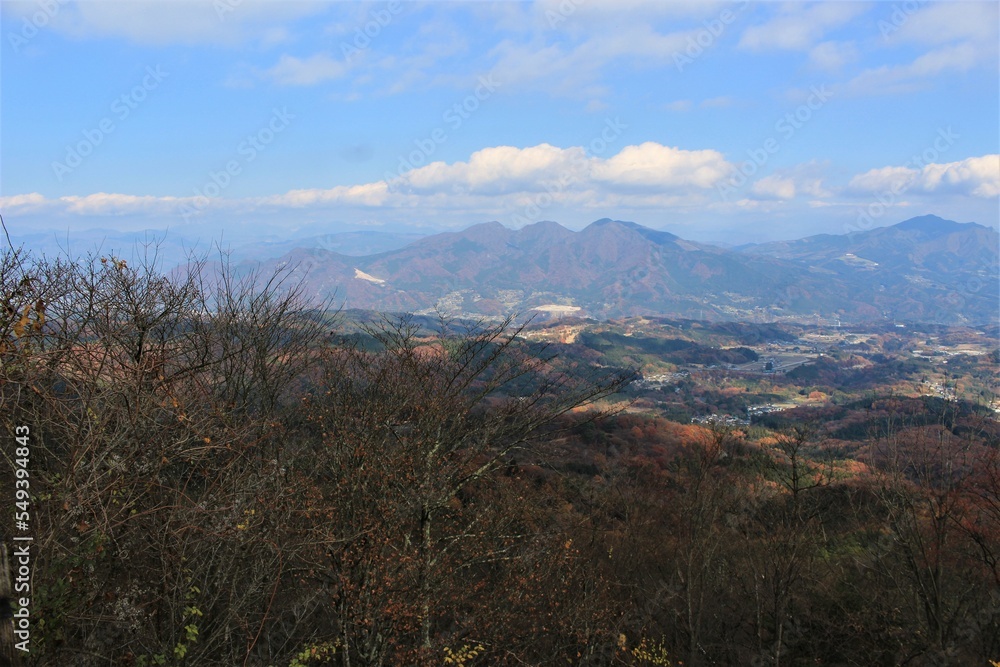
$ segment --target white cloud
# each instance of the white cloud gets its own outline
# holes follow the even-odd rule
[[[261,45],[266,48],[286,43],[291,41],[291,33],[286,27],[280,26],[274,26],[264,30],[260,37]]]
[[[700,189],[712,188],[726,176],[733,168],[719,151],[711,150],[690,151],[661,145],[653,142],[646,142],[637,146],[627,146],[621,152],[605,161],[595,164],[594,177],[613,186],[639,187],[671,190]]]
[[[825,198],[831,197],[832,193],[824,187],[822,179],[818,178],[802,178],[797,183],[797,189],[801,192],[812,197]],[[811,202],[811,205],[821,205],[817,202]]]
[[[707,31],[703,21],[718,20],[723,9],[738,14],[741,6],[719,1],[686,2],[654,0],[539,0],[531,3],[467,3],[477,13],[497,27],[505,35],[487,55],[488,63],[479,70],[488,69],[504,82],[505,91],[539,91],[547,94],[589,100],[606,98],[610,89],[605,70],[612,65],[642,67],[669,65],[673,70],[675,54],[681,54],[701,34]]]
[[[250,41],[266,46],[289,38],[281,27],[282,23],[327,10],[326,4],[319,2],[273,2],[265,0],[119,0],[112,2],[86,0],[70,4],[59,2],[59,11],[53,13],[51,27],[58,31],[82,39],[116,37],[139,44],[148,45],[211,43],[238,46]],[[6,6],[4,10],[16,13],[38,11],[38,5],[32,2]]]
[[[589,0],[546,0],[535,3],[461,3],[464,10],[494,26],[498,34],[491,46],[474,52],[475,62],[463,62],[454,67],[438,68],[442,61],[455,60],[470,53],[473,38],[466,27],[438,16],[420,24],[414,37],[397,44],[375,40],[363,53],[362,70],[376,74],[379,80],[392,80],[382,90],[391,94],[426,86],[442,85],[460,89],[475,85],[476,78],[488,71],[503,83],[503,92],[535,91],[587,101],[592,109],[606,103],[609,90],[605,68],[623,63],[631,66],[674,65],[674,54],[683,52],[692,38],[707,29],[694,17],[716,16],[725,3],[666,3],[633,0],[622,4]],[[344,22],[327,29],[341,34],[346,28]],[[651,24],[668,17],[668,27]],[[615,29],[608,30],[609,20],[615,20]]]
[[[845,24],[868,9],[867,4],[854,2],[825,2],[808,4],[784,4],[778,10],[778,15],[765,23],[747,28],[742,35],[739,43],[740,47],[756,51],[777,49],[805,51],[817,45],[826,33]]]
[[[259,198],[255,202],[267,206],[300,208],[320,204],[324,205],[339,204],[359,206],[380,206],[387,201],[388,185],[383,181],[353,186],[339,186],[329,189],[303,189],[290,191],[285,194]]]
[[[900,166],[889,166],[871,170],[853,177],[848,185],[848,189],[862,193],[900,192],[915,193],[938,193],[968,195],[984,198],[1000,197],[1000,154],[992,154],[944,164],[931,163],[920,168]]]
[[[49,200],[39,193],[29,193],[27,194],[0,197],[0,209],[15,209],[30,210],[42,208],[47,204]]]
[[[845,89],[849,94],[870,95],[904,93],[927,89],[934,77],[957,72],[964,73],[974,68],[985,67],[995,70],[1000,52],[1000,6],[995,2],[942,2],[913,5],[900,4],[885,8],[877,23],[879,30],[889,44],[895,46],[906,44],[929,45],[933,47],[909,63],[901,65],[886,65],[865,70],[847,83]]]
[[[751,192],[755,195],[766,200],[790,200],[800,195],[805,195],[816,198],[825,199],[831,197],[832,193],[824,187],[822,177],[815,175],[823,170],[821,166],[815,163],[807,163],[794,168],[761,178],[752,185]],[[811,205],[816,205],[814,201]]]
[[[38,193],[0,197],[0,208],[16,213],[32,213],[47,212],[80,215],[113,216],[136,214],[169,214],[183,205],[193,205],[196,201],[196,197],[172,197],[142,196],[114,193],[99,192],[83,196],[65,196],[53,199],[49,199]]]
[[[321,53],[302,59],[297,58],[284,53],[274,66],[262,72],[261,76],[279,85],[296,86],[307,86],[342,77],[348,70],[347,63],[332,59],[328,54]]]
[[[490,69],[503,82],[506,90],[535,90],[562,96],[587,98],[604,97],[608,91],[601,81],[604,68],[613,63],[625,61],[635,66],[666,65],[673,67],[675,54],[683,53],[688,44],[698,33],[698,29],[661,33],[644,21],[619,18],[621,24],[614,30],[598,29],[581,39],[552,41],[536,37],[526,42],[508,38],[501,41],[487,54],[494,64]]]
[[[475,152],[467,162],[435,162],[408,172],[392,180],[391,189],[395,193],[429,195],[433,194],[491,196],[557,192],[568,196],[572,193],[589,193],[597,198],[613,193],[633,194],[642,190],[672,194],[691,194],[714,187],[733,168],[717,150],[691,151],[647,142],[640,145],[626,146],[618,153],[608,158],[591,157],[583,147],[560,148],[547,144],[524,148],[508,146],[492,147]]]
[[[627,146],[608,159],[590,156],[583,147],[562,148],[546,144],[523,148],[508,146],[489,147],[473,153],[467,162],[435,162],[386,181],[319,189],[302,189],[269,196],[240,199],[193,197],[164,197],[106,193],[48,199],[37,193],[0,198],[0,205],[14,213],[35,213],[43,210],[55,215],[88,216],[148,215],[153,216],[204,214],[220,209],[252,212],[261,210],[348,207],[372,209],[506,211],[530,205],[542,195],[557,203],[580,209],[626,207],[636,208],[692,205],[705,199],[705,193],[732,169],[719,152],[712,150],[691,151],[649,142],[636,146]]]
[[[928,85],[930,78],[951,71],[965,72],[976,66],[978,58],[977,50],[970,42],[944,47],[926,53],[907,65],[885,66],[864,71],[846,84],[846,92],[850,94],[863,95],[904,93],[922,89]]]
[[[177,205],[186,202],[192,202],[195,198],[187,198],[144,196],[100,192],[84,196],[66,196],[59,198],[66,212],[75,214],[88,215],[118,215],[140,213],[170,212]]]
[[[826,41],[819,44],[812,48],[809,54],[810,64],[817,69],[830,72],[838,72],[847,64],[857,61],[859,56],[856,46],[851,42]]]
[[[620,25],[647,23],[660,20],[699,21],[717,16],[723,9],[734,9],[733,3],[728,0],[665,1],[661,0],[537,0],[531,3],[510,3],[506,2],[484,3],[499,19],[496,23],[511,31],[595,32],[606,31],[610,20]],[[522,7],[521,12],[508,8],[509,6]]]
[[[665,107],[668,111],[685,112],[691,110],[693,105],[692,100],[679,100],[666,104]]]
[[[724,204],[716,202],[712,191],[735,168],[716,150],[683,150],[653,142],[626,146],[609,158],[591,155],[581,146],[563,148],[547,144],[525,147],[501,146],[486,148],[472,154],[467,161],[431,163],[387,181],[288,191],[282,194],[241,199],[136,195],[105,192],[48,199],[37,192],[0,198],[0,206],[15,217],[42,216],[51,221],[64,219],[131,218],[158,220],[171,217],[218,219],[218,215],[282,219],[283,215],[298,218],[333,209],[363,215],[396,215],[416,210],[465,216],[501,218],[537,208],[538,201],[564,211],[742,211],[774,212],[793,204],[821,207],[847,203],[823,187],[823,164],[809,163],[758,179],[748,190],[746,198]],[[856,175],[844,191],[847,196],[892,191],[898,195],[946,197],[981,201],[1000,196],[1000,155],[995,154],[921,167],[889,166]]]
[[[862,174],[854,176],[848,184],[849,189],[865,193],[887,191],[901,191],[914,181],[918,173],[917,170],[898,166],[889,166],[870,170]]]
[[[921,175],[924,190],[930,192],[942,189],[950,190],[962,193],[967,192],[974,196],[988,198],[1000,196],[1000,153],[947,164],[932,164],[925,167]]]
[[[709,108],[726,108],[732,106],[734,100],[729,96],[721,96],[703,100],[698,107],[704,109]]]
[[[752,192],[757,195],[767,199],[773,199],[786,200],[794,198],[796,194],[796,189],[794,180],[790,178],[786,178],[774,175],[770,175],[755,182],[752,187]]]
[[[426,90],[427,86],[451,79],[460,88],[466,87],[469,80],[479,76],[479,71],[475,76],[444,76],[439,72],[455,69],[441,64],[455,60],[467,54],[470,48],[467,31],[452,21],[439,17],[421,23],[413,36],[403,41],[395,54],[379,57],[374,54],[379,51],[380,45],[373,40],[372,54],[373,70],[378,70],[392,80],[385,89],[390,95],[414,89]]]
[[[903,69],[907,74],[914,76],[933,76],[951,70],[965,71],[976,65],[977,55],[974,46],[968,43],[963,43],[951,47],[947,47],[929,52],[919,57],[910,65]]]
[[[996,44],[1000,27],[1000,6],[995,2],[941,2],[922,4],[910,13],[898,6],[885,7],[882,21],[897,29],[885,28],[887,38],[892,40],[908,41],[927,44],[943,44],[955,41],[967,40],[982,44]]]
[[[588,169],[591,159],[587,157],[584,148],[578,147],[563,149],[547,144],[542,144],[522,149],[509,146],[490,147],[473,153],[468,162],[457,162],[449,165],[443,162],[435,162],[407,173],[392,183],[398,191],[418,192],[445,191],[455,193],[500,194],[518,191],[536,192],[542,190],[556,180],[581,180]]]

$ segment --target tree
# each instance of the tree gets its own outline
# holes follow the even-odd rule
[[[628,374],[585,374],[520,339],[522,328],[510,318],[498,323],[477,322],[455,332],[447,321],[435,337],[421,337],[412,320],[404,319],[365,326],[369,345],[328,351],[322,389],[310,401],[310,416],[323,441],[307,464],[320,472],[321,507],[334,509],[326,522],[310,521],[312,539],[328,558],[323,572],[338,621],[344,663],[426,662],[448,642],[488,637],[498,609],[487,597],[502,595],[503,563],[526,556],[523,551],[540,528],[517,504],[522,500],[497,475],[531,452],[559,416],[617,391]],[[488,651],[499,651],[501,646],[487,645]]]
[[[177,664],[239,664],[258,652],[265,627],[273,634],[264,643],[277,647],[297,630],[266,622],[277,613],[276,592],[286,580],[296,545],[283,538],[284,523],[295,509],[280,465],[282,400],[293,379],[305,368],[324,327],[311,313],[295,286],[254,276],[213,275],[199,260],[170,277],[156,270],[155,248],[131,262],[115,257],[49,261],[14,252],[0,256],[0,412],[8,439],[27,426],[31,432],[30,473],[33,544],[33,664],[46,665],[171,662]],[[2,477],[13,488],[14,461],[9,458]]]
[[[938,416],[938,423],[925,426],[926,414],[907,419],[896,400],[886,399],[877,405],[884,413],[872,420],[871,437],[872,485],[884,516],[884,529],[891,539],[872,545],[873,554],[889,590],[884,593],[893,596],[904,613],[901,619],[906,635],[903,659],[931,662],[984,661],[997,649],[997,583],[990,559],[996,551],[997,535],[990,527],[994,505],[990,461],[995,454],[995,442],[985,447],[978,443],[956,404],[946,404]]]

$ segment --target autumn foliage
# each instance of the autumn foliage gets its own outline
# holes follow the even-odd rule
[[[1000,468],[997,421],[975,413],[929,412],[926,404],[874,395],[853,448],[814,425],[737,429],[677,423],[629,410],[617,393],[632,376],[526,342],[516,322],[443,323],[431,334],[404,317],[367,321],[353,337],[330,336],[340,324],[280,275],[264,276],[198,262],[168,277],[146,263],[107,257],[69,264],[8,253],[0,261],[0,413],[9,443],[18,425],[30,425],[34,552],[32,665],[289,665],[961,665],[986,664],[1000,656]],[[13,488],[13,462],[5,446],[4,489]],[[10,535],[10,515],[0,525]]]

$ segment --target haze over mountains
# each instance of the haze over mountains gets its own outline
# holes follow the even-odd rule
[[[497,317],[511,312],[603,318],[638,315],[674,315],[691,319],[823,322],[915,321],[948,324],[989,324],[1000,319],[999,236],[996,230],[974,223],[959,223],[928,214],[890,226],[839,235],[824,234],[788,241],[720,248],[625,221],[601,219],[576,232],[548,220],[513,230],[493,221],[458,231],[425,236],[415,233],[379,231],[334,232],[314,224],[286,236],[224,236],[222,246],[230,250],[232,263],[247,270],[259,264],[267,271],[284,266],[304,280],[308,295],[350,308]],[[128,257],[144,242],[155,241],[160,265],[167,268],[184,262],[192,247],[207,251],[206,242],[170,231],[130,233],[90,230],[60,238],[52,234],[15,235],[15,241],[40,254],[79,254],[91,251]]]
[[[362,230],[332,232],[317,225],[308,225],[293,231],[255,228],[236,233],[219,228],[199,227],[197,236],[188,229],[149,229],[137,231],[122,231],[97,228],[70,232],[40,231],[25,233],[10,232],[14,246],[22,245],[37,255],[77,257],[92,252],[115,254],[127,258],[143,252],[144,246],[155,247],[158,260],[165,269],[184,263],[192,251],[196,254],[210,252],[217,246],[225,248],[235,262],[247,260],[259,261],[278,257],[297,248],[323,248],[349,256],[374,254],[399,248],[427,235],[413,232]]]
[[[265,269],[284,265],[305,279],[309,294],[351,308],[493,316],[513,312],[569,313],[597,318],[665,314],[712,320],[885,321],[974,324],[995,322],[1000,314],[997,231],[974,223],[962,224],[928,215],[894,225],[845,235],[818,235],[795,241],[722,249],[628,222],[602,218],[577,233],[547,220],[512,231],[496,221],[422,238],[403,247],[367,256],[350,256],[323,248],[299,248],[265,264]]]

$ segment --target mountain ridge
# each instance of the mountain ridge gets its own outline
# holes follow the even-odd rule
[[[575,232],[549,220],[510,230],[496,220],[425,237],[404,246],[373,255],[351,257],[327,251],[290,253],[276,262],[294,268],[311,295],[324,299],[335,293],[346,307],[426,313],[438,310],[460,315],[499,316],[510,312],[567,311],[600,318],[634,315],[672,315],[715,320],[907,320],[962,324],[994,321],[1000,306],[996,302],[998,234],[978,223],[958,223],[934,216],[920,216],[894,225],[846,235],[817,235],[798,240],[727,249],[685,240],[675,234],[605,217]]]

